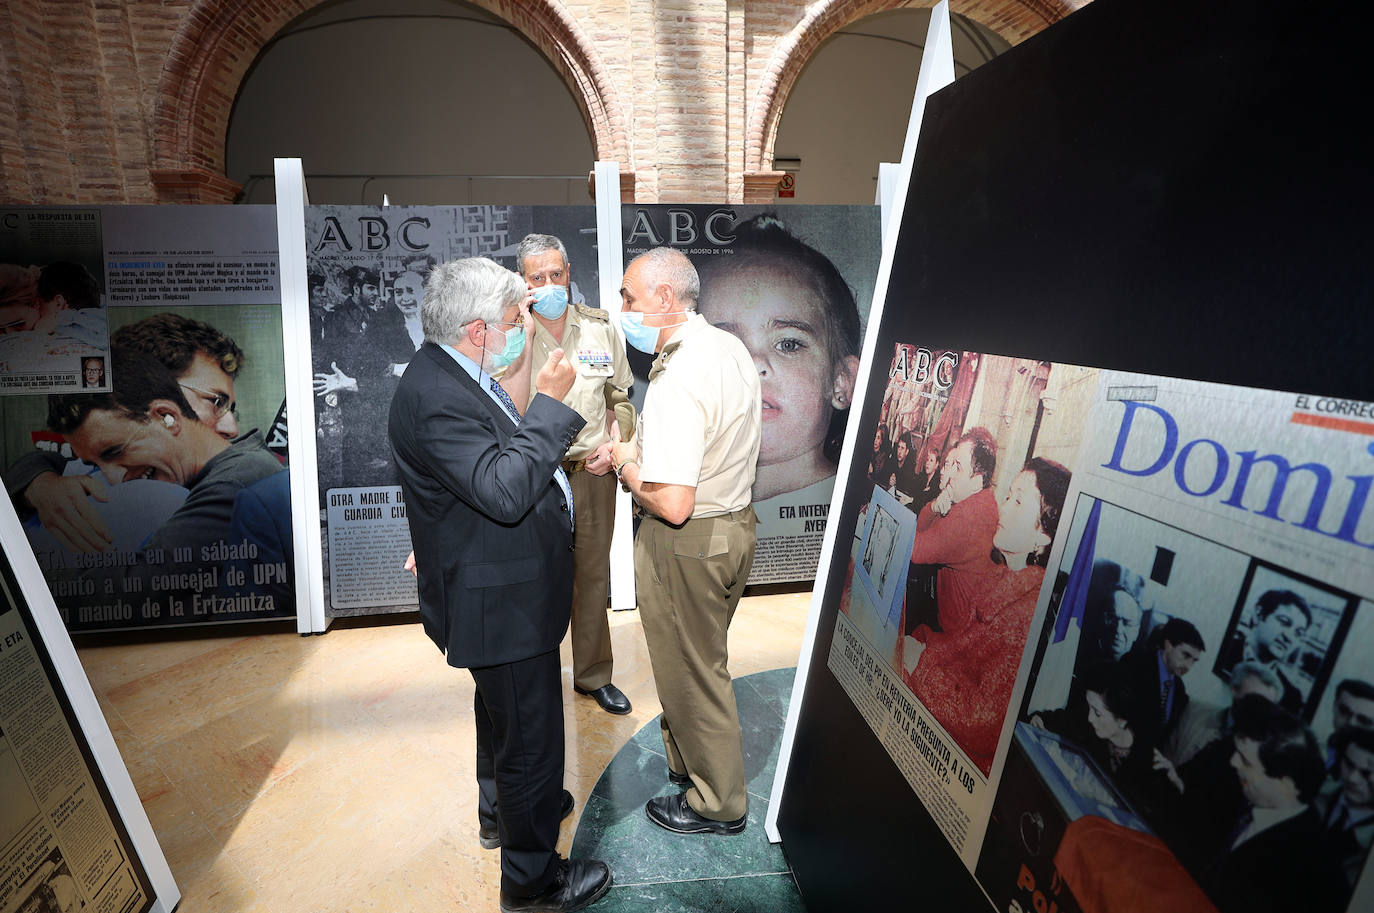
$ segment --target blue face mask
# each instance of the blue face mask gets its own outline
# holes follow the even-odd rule
[[[656,354],[658,337],[662,328],[646,327],[643,322],[644,315],[642,312],[624,311],[621,314],[621,327],[628,343],[638,350],[649,355]],[[689,312],[685,311],[669,312],[671,314],[685,314]],[[681,325],[685,320],[664,328],[669,328]]]
[[[498,323],[493,325],[505,327],[505,345],[502,351],[496,354],[484,349],[491,358],[491,363],[494,368],[503,368],[509,365],[519,357],[523,350],[525,342],[525,334],[522,326]]]
[[[545,285],[532,290],[535,299],[531,307],[536,314],[548,319],[556,319],[562,316],[566,310],[569,304],[566,287],[558,285]]]

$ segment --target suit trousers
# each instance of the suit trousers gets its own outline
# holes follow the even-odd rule
[[[635,541],[635,565],[641,620],[662,709],[661,728],[670,770],[690,775],[694,784],[687,792],[688,805],[706,818],[729,821],[743,816],[748,809],[738,713],[728,667],[727,632],[753,565],[756,517],[751,506],[726,515],[691,519],[678,528],[649,515],[643,518]]]
[[[501,838],[501,891],[518,897],[540,893],[552,880],[558,863],[556,845],[560,829],[564,765],[564,724],[559,650],[554,650],[525,660],[469,670],[476,685],[474,698],[479,796],[479,819],[488,826],[495,822]]]
[[[571,645],[574,685],[586,691],[593,691],[611,682],[613,660],[607,611],[610,576],[610,546],[614,527],[617,480],[612,472],[597,477],[584,470],[568,474],[576,512],[576,524],[574,532],[574,566],[571,629]]]

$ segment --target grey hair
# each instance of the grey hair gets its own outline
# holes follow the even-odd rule
[[[526,235],[519,244],[517,250],[517,269],[523,278],[525,274],[525,262],[528,257],[535,256],[550,250],[557,250],[562,257],[565,269],[569,263],[566,249],[562,241],[554,235],[532,233]]]
[[[1248,678],[1253,678],[1261,682],[1272,693],[1272,702],[1277,703],[1284,690],[1282,683],[1277,674],[1270,666],[1252,661],[1243,661],[1236,664],[1231,671],[1231,681],[1233,686],[1238,685]]]
[[[656,247],[638,256],[632,263],[643,261],[642,283],[647,292],[651,292],[663,284],[669,285],[680,302],[690,310],[695,309],[700,293],[700,282],[697,271],[689,259],[677,249],[666,247]]]
[[[432,269],[426,282],[420,313],[425,339],[430,342],[451,344],[462,338],[462,328],[473,321],[500,322],[506,308],[521,301],[526,293],[525,285],[516,274],[487,258],[468,258],[444,262]]]

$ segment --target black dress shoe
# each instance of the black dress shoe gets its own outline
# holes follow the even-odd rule
[[[657,797],[648,801],[645,808],[647,816],[652,822],[670,831],[681,834],[708,833],[726,835],[738,834],[744,831],[748,814],[732,821],[722,821],[706,818],[691,808],[684,793],[671,796]]]
[[[574,686],[574,690],[577,694],[593,697],[602,709],[612,714],[621,715],[630,713],[632,708],[628,699],[614,684],[608,684],[591,691]]]
[[[544,891],[531,897],[515,897],[502,890],[499,903],[502,913],[570,913],[594,903],[606,894],[612,883],[611,871],[604,862],[593,860],[560,860],[554,879]]]
[[[690,788],[693,784],[690,775],[685,773],[678,773],[669,768],[668,771],[668,778],[670,782],[679,787]]]
[[[495,849],[501,846],[499,831],[496,827],[489,828],[479,825],[479,843],[483,849]],[[563,789],[560,820],[568,817],[574,809],[574,800],[572,794]]]

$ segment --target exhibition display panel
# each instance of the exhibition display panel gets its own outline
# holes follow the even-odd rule
[[[1374,388],[1362,363],[1371,332],[1348,315],[1371,297],[1370,279],[1351,245],[1368,235],[1355,215],[1374,189],[1357,140],[1329,127],[1356,98],[1360,76],[1318,66],[1329,23],[1296,19],[1276,4],[1212,3],[1182,28],[1139,4],[1099,0],[931,97],[879,308],[830,515],[835,538],[816,582],[814,648],[809,652],[777,825],[809,910],[847,909],[904,898],[958,909],[1131,911],[1146,910],[1367,909],[1374,898],[1357,772],[1367,755],[1340,696],[1374,684],[1374,512],[1369,503]],[[913,432],[938,453],[944,500],[901,502],[876,482],[883,442]]]
[[[0,796],[0,909],[17,911],[90,910],[124,913],[169,913],[180,896],[125,767],[35,561],[24,546],[25,537],[14,511],[5,503],[0,506],[0,538],[5,546],[0,562]]]
[[[34,274],[33,288],[6,287],[12,310],[39,313],[52,306],[51,322],[10,328],[0,363],[0,411],[5,422],[0,451],[8,491],[69,631],[103,631],[295,617],[295,605],[277,236],[272,207],[106,206],[86,208],[15,207],[0,212],[9,230],[0,235],[0,270],[7,281]],[[134,419],[103,420],[121,414],[150,416],[160,428],[141,428]],[[75,517],[63,508],[68,497],[82,500]],[[59,305],[46,300],[56,289]]]

